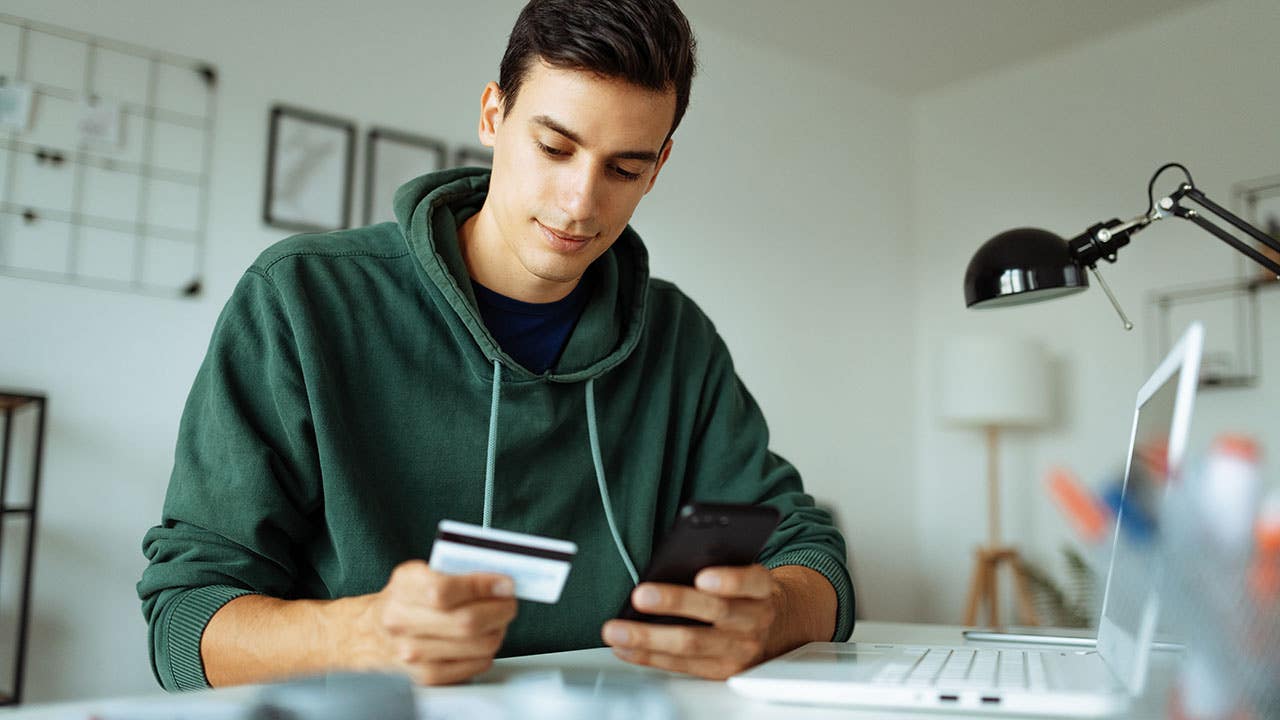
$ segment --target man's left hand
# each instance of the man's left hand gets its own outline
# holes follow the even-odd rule
[[[743,567],[715,567],[703,569],[696,577],[694,587],[657,583],[641,583],[632,592],[632,604],[639,611],[651,614],[679,616],[711,623],[710,627],[668,625],[612,619],[603,626],[603,639],[620,659],[629,662],[719,680],[727,678],[765,659],[771,628],[780,611],[781,587],[771,572],[759,564]]]

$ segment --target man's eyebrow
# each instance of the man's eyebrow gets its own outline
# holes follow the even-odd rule
[[[579,135],[547,115],[538,115],[530,119],[532,123],[545,127],[579,145],[583,144]],[[652,151],[638,150],[632,150],[612,154],[611,157],[618,159],[627,159],[653,163],[657,162],[658,154]]]

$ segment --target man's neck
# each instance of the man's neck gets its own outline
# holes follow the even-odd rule
[[[485,287],[504,296],[529,303],[548,303],[564,299],[577,285],[581,278],[571,282],[556,282],[535,276],[524,267],[500,235],[486,204],[458,228],[458,237],[462,258],[471,278]]]

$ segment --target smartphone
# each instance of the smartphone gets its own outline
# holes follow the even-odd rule
[[[662,541],[641,578],[641,582],[655,582],[693,586],[697,573],[704,568],[714,566],[743,566],[753,564],[780,519],[777,509],[768,506],[741,504],[716,504],[695,502],[682,506],[672,529]],[[629,593],[617,617],[623,619],[665,624],[696,625],[704,626],[708,623],[688,618],[641,613],[632,607]]]

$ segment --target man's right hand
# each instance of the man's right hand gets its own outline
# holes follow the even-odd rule
[[[363,661],[374,667],[397,670],[410,676],[417,684],[440,685],[462,682],[488,669],[517,610],[513,581],[504,575],[481,573],[452,576],[433,571],[422,560],[411,560],[396,566],[385,588],[374,595],[359,624],[359,634],[356,639]],[[366,644],[360,642],[361,635],[373,641]]]
[[[329,600],[283,600],[262,595],[245,595],[229,601],[213,615],[201,638],[201,654],[206,677],[214,687],[270,681],[297,675],[321,673],[339,669],[398,671],[420,684],[437,685],[462,682],[489,668],[517,609],[511,578],[496,574],[445,575],[431,570],[424,561],[414,560],[397,565],[383,590],[372,594]]]

